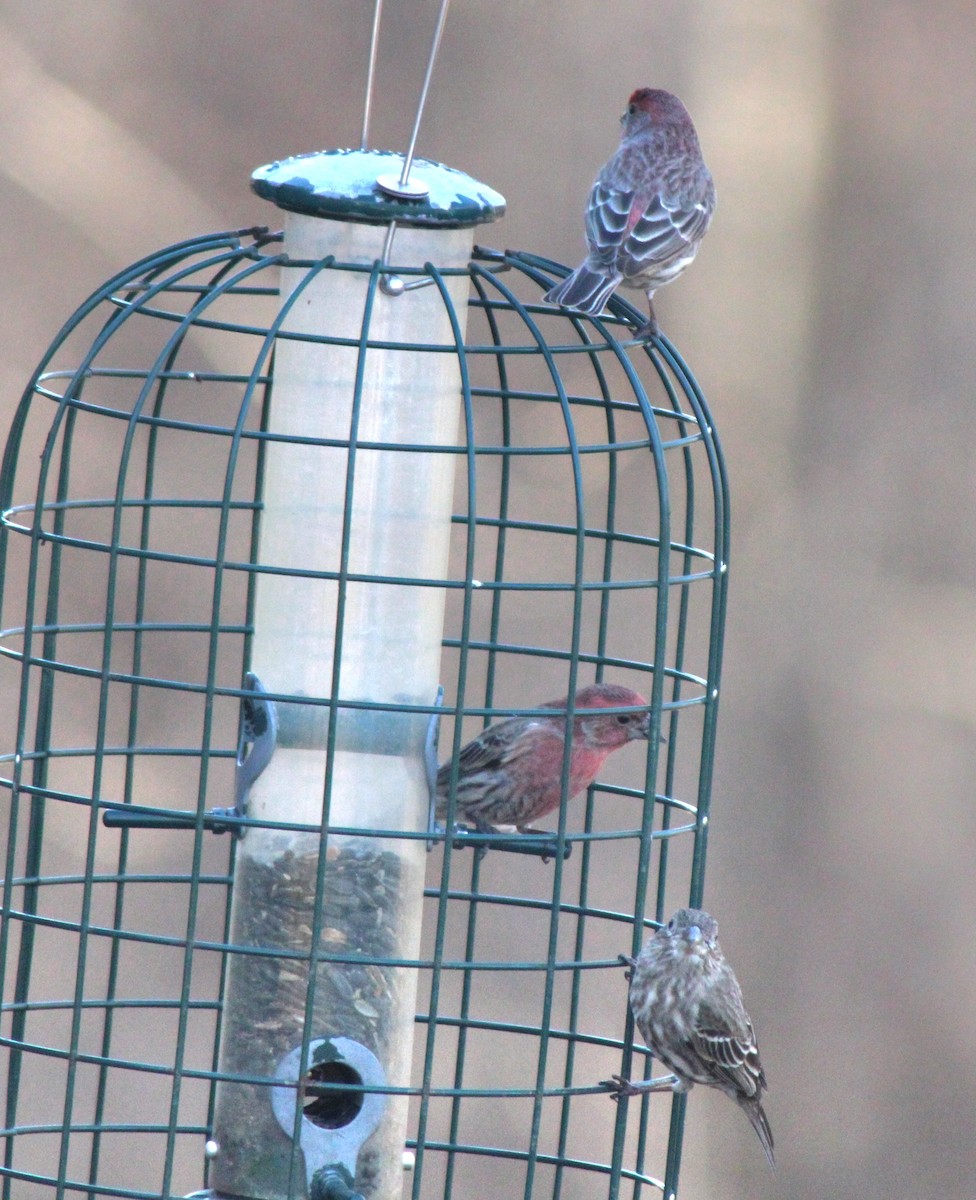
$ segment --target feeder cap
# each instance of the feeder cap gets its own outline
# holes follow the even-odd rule
[[[503,214],[507,203],[502,195],[459,170],[422,158],[414,158],[407,182],[424,184],[425,194],[417,198],[397,197],[376,182],[381,177],[398,179],[406,156],[392,151],[336,149],[295,156],[263,166],[252,173],[251,186],[258,195],[285,210],[313,216],[381,224],[394,220],[403,225],[455,228],[490,222]]]

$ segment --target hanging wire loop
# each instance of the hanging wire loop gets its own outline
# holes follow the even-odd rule
[[[385,193],[396,198],[407,200],[425,199],[429,193],[429,187],[422,180],[411,180],[410,176],[421,122],[431,82],[434,66],[446,23],[450,0],[442,0],[431,46],[407,152],[399,176],[392,173],[379,175],[375,183]],[[420,278],[407,283],[399,276],[385,273],[380,279],[380,288],[386,295],[395,296],[430,285],[434,281],[429,278]],[[383,250],[382,265],[388,264],[396,229],[396,221],[391,221]],[[368,91],[365,108],[367,112],[372,101]],[[375,50],[371,47],[371,63]],[[372,80],[372,64],[369,75]]]

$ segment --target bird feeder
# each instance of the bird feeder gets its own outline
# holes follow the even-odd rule
[[[665,911],[702,894],[725,605],[728,519],[723,460],[708,408],[690,371],[668,339],[630,341],[641,314],[620,297],[597,319],[551,308],[540,297],[567,269],[537,256],[473,246],[474,229],[504,211],[501,196],[457,170],[410,157],[356,149],[298,157],[257,170],[252,186],[286,214],[283,235],[256,228],[207,235],[159,251],[120,272],[83,303],[46,352],[14,416],[0,473],[0,679],[8,700],[0,727],[0,783],[8,810],[0,934],[5,1100],[0,1195],[296,1198],[504,1193],[616,1197],[623,1187],[676,1193],[685,1100],[658,1098],[613,1106],[599,1080],[652,1069],[634,1038],[618,954],[634,953]],[[606,678],[647,696],[653,737],[616,757],[613,771],[556,813],[547,836],[442,827],[432,820],[433,775],[483,726]]]

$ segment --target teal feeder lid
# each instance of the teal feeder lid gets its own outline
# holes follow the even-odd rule
[[[503,215],[506,205],[504,196],[459,170],[422,158],[414,158],[408,180],[409,190],[423,191],[416,197],[394,195],[405,155],[391,151],[336,149],[295,156],[261,167],[252,174],[251,189],[283,209],[307,215],[381,224],[396,220],[399,224],[451,228],[490,222]]]

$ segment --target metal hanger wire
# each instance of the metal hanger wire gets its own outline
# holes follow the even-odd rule
[[[360,149],[364,151],[368,149],[369,124],[371,115],[379,33],[382,15],[383,0],[375,0],[367,70],[366,89],[364,99]]]
[[[399,175],[385,174],[378,177],[376,183],[387,195],[402,199],[421,199],[429,195],[429,188],[423,183],[410,178],[419,130],[429,90],[435,63],[446,23],[450,0],[442,0],[434,32],[407,152]],[[375,0],[367,71],[366,92],[364,102],[361,141],[361,149],[366,150],[368,146],[369,125],[375,88],[375,73],[383,0]],[[407,282],[400,276],[385,272],[380,278],[380,288],[385,294],[394,296],[432,284],[432,279],[421,278]],[[397,226],[396,220],[392,220],[388,227],[380,260],[383,267],[389,263]]]

